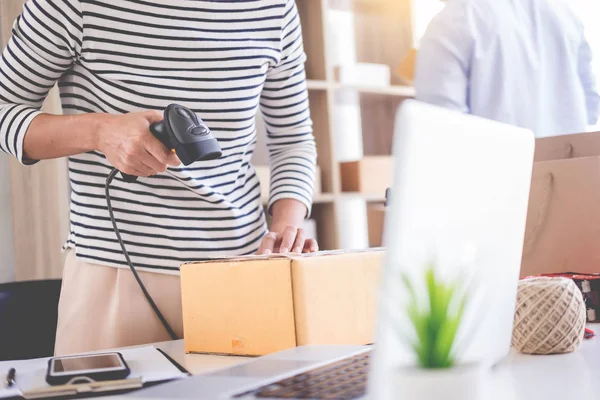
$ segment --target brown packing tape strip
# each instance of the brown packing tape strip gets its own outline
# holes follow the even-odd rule
[[[372,248],[353,250],[338,250],[324,251],[313,253],[300,254],[289,257],[292,258],[310,258],[322,256],[342,255],[349,254],[359,254],[373,252],[380,252],[385,251],[385,248],[381,248]]]
[[[353,250],[338,250],[322,251],[314,253],[298,254],[282,254],[260,255],[236,256],[217,256],[201,260],[183,263],[182,265],[189,265],[219,262],[235,262],[259,260],[291,259],[292,260],[297,259],[318,257],[349,254],[359,254],[371,252],[384,252],[386,249],[382,247],[377,248],[372,248]]]
[[[143,383],[142,378],[134,378],[136,379],[115,380],[111,381],[76,384],[70,384],[37,389],[25,391],[23,391],[22,396],[27,400],[31,399],[52,398],[67,396],[73,396],[94,393],[100,393],[135,389],[139,389],[143,387]]]

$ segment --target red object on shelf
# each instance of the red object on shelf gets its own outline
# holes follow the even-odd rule
[[[537,277],[562,278],[567,278],[572,280],[575,282],[582,294],[586,305],[587,322],[600,322],[600,274],[585,274],[574,272],[562,273],[544,274],[537,276],[530,276],[522,279],[536,278]]]
[[[596,280],[600,280],[600,274],[588,274],[568,273],[556,273],[552,274],[544,274],[536,276],[528,276],[521,279],[528,279],[542,277],[560,277],[572,279],[577,280],[590,280],[588,281]]]

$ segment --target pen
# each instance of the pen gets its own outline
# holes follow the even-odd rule
[[[13,386],[15,382],[15,378],[16,372],[15,368],[11,368],[8,373],[6,379],[6,387],[9,388]]]

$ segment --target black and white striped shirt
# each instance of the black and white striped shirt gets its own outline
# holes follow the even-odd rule
[[[30,123],[36,116],[50,88],[58,81],[65,114],[77,114],[94,112],[119,113],[149,109],[162,110],[172,102],[191,108],[205,121],[219,141],[224,153],[221,159],[169,170],[188,186],[166,173],[127,184],[117,175],[111,190],[116,219],[135,266],[160,270],[177,269],[181,263],[213,256],[255,253],[266,230],[265,217],[261,203],[259,183],[250,162],[256,141],[255,114],[261,110],[265,120],[271,167],[271,204],[282,198],[298,199],[311,209],[316,153],[309,110],[304,67],[305,59],[299,17],[294,0],[29,0],[14,26],[12,38],[3,53],[0,65],[0,148],[23,162],[23,139]],[[126,265],[109,218],[104,191],[105,179],[112,168],[102,153],[91,152],[69,158],[69,173],[71,185],[71,230],[68,243],[84,261],[114,266]]]

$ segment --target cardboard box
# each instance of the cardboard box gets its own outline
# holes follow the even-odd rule
[[[358,161],[342,162],[340,166],[341,170],[342,191],[347,192],[359,192],[367,194],[380,195],[383,199],[386,189],[392,186],[394,164],[392,156],[368,156]]]
[[[266,166],[254,166],[257,176],[261,185],[261,199],[263,203],[267,203],[269,201],[270,191],[270,167]],[[314,192],[314,196],[321,194],[322,190],[321,174],[321,170],[319,166],[317,166],[315,172]]]
[[[536,140],[535,162],[565,159],[587,157],[600,156],[600,132],[590,132],[588,133],[583,133],[542,138]]]
[[[303,345],[335,344],[358,345],[372,344],[375,324],[377,295],[380,268],[384,253],[381,248],[366,251],[346,252],[323,252],[312,255],[283,256],[279,255],[268,257],[254,256],[230,259],[217,259],[182,265],[181,270],[185,353],[208,353],[259,356]]]
[[[383,237],[385,216],[385,212],[386,208],[384,204],[368,204],[367,207],[368,234],[369,238],[369,247],[374,248],[383,246]]]
[[[521,276],[574,272],[587,274],[600,272],[600,190],[600,133],[596,132],[536,139],[536,152],[534,164],[521,271]]]
[[[600,272],[600,196],[600,157],[581,158],[545,161],[534,164],[521,271],[521,277],[541,274],[574,272],[586,274]]]
[[[391,71],[389,66],[384,64],[364,63],[357,63],[338,66],[335,70],[335,79],[342,84],[373,87],[387,87],[391,85]]]
[[[412,85],[414,84],[415,73],[417,57],[417,51],[415,48],[411,48],[407,54],[403,59],[396,69],[396,74],[405,84]]]

